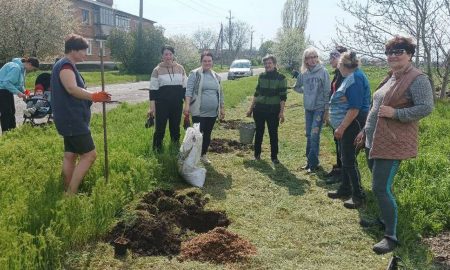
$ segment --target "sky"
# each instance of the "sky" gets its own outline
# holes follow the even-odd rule
[[[253,47],[259,48],[261,41],[271,40],[275,40],[277,31],[281,26],[281,13],[285,0],[168,0],[162,1],[144,0],[144,17],[157,22],[157,25],[163,26],[167,37],[178,34],[183,34],[190,35],[198,29],[209,28],[219,33],[221,23],[228,24],[229,11],[231,10],[232,20],[238,20],[247,22],[253,29],[254,33],[253,40]],[[321,42],[325,44],[329,43],[330,37],[334,35],[335,31],[336,19],[346,18],[347,22],[349,19],[347,14],[338,6],[339,0],[309,0],[309,17],[306,32],[315,43]],[[114,0],[114,8],[133,14],[139,15],[139,0]]]

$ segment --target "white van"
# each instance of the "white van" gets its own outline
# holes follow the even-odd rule
[[[251,76],[253,76],[253,71],[251,63],[251,61],[247,59],[239,59],[233,61],[228,72],[228,80],[232,80],[236,78]]]

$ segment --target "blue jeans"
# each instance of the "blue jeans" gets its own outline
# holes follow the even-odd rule
[[[307,141],[306,151],[307,163],[308,168],[316,168],[319,164],[319,159],[320,135],[323,122],[324,111],[315,111],[305,110],[305,125]]]

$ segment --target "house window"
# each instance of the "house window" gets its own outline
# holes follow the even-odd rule
[[[103,49],[103,56],[107,56],[106,49],[106,40],[98,40],[98,56],[100,56],[100,51],[102,47]]]
[[[86,39],[88,43],[87,54],[88,55],[92,55],[92,44],[93,40],[91,39]]]
[[[102,8],[100,8],[99,16],[100,16],[99,20],[100,24],[109,25],[113,26],[114,24],[114,13],[112,9]]]
[[[89,25],[90,23],[90,14],[89,10],[82,9],[81,11],[82,13],[82,24]]]
[[[130,27],[130,18],[124,17],[125,16],[116,15],[115,18],[115,23],[116,27],[122,30],[129,31]]]

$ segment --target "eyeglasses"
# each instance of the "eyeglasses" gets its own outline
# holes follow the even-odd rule
[[[393,56],[391,55],[399,56],[403,55],[406,51],[405,49],[395,49],[393,50],[389,50],[385,51],[385,55],[388,56]]]
[[[306,60],[313,59],[319,58],[318,57],[316,54],[315,56],[311,56],[305,57]]]

